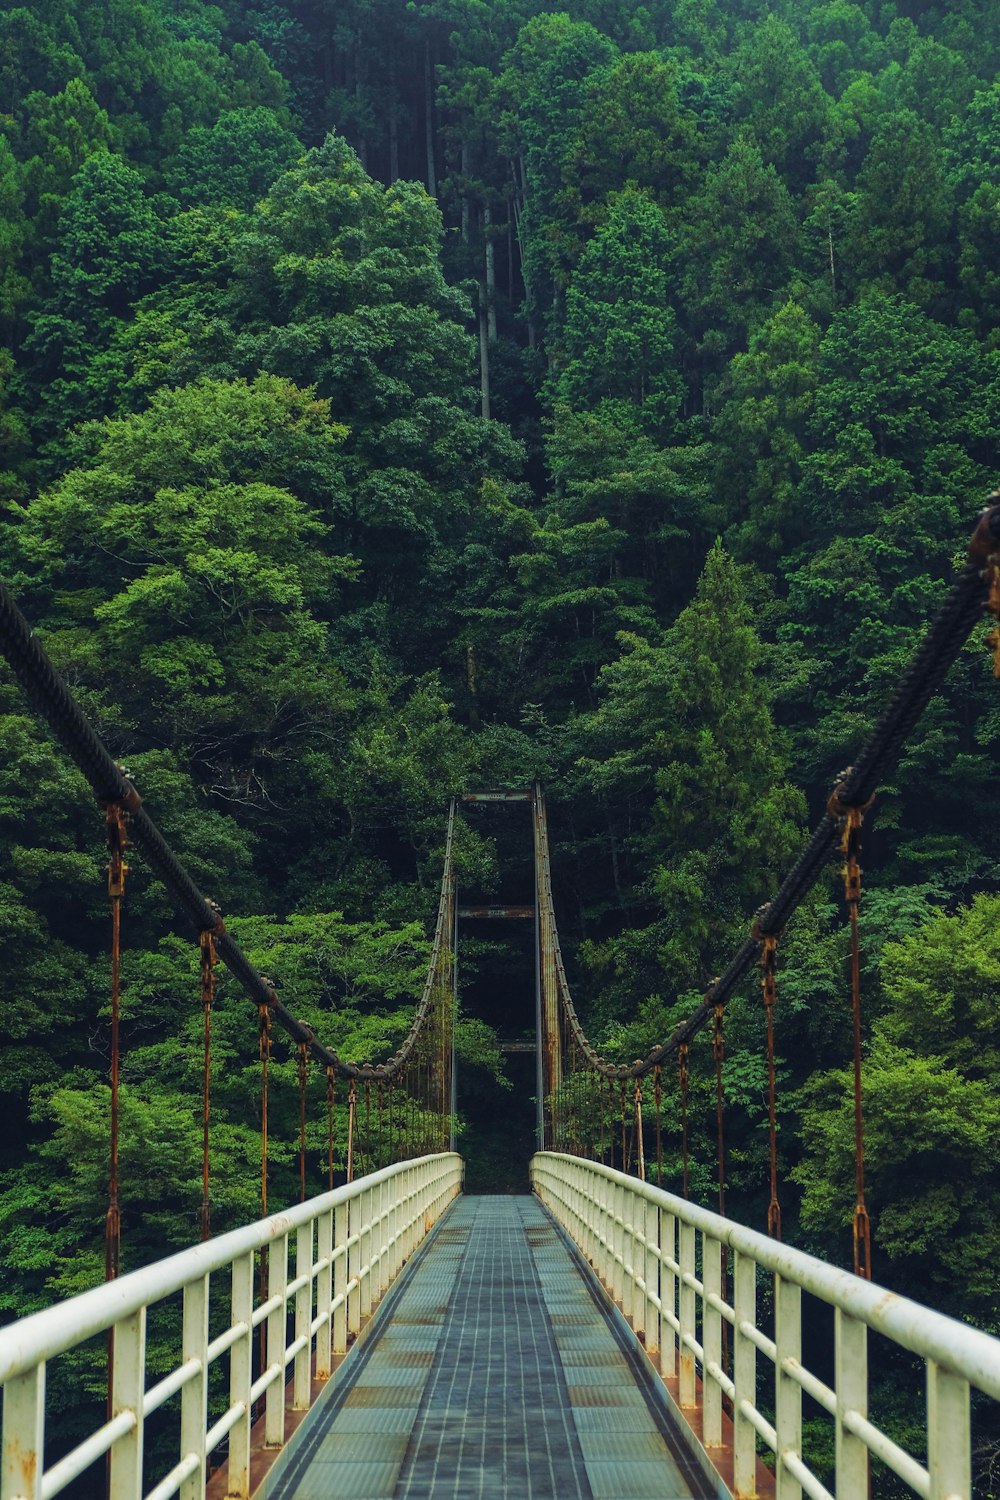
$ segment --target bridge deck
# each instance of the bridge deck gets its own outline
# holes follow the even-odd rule
[[[552,1222],[534,1198],[460,1198],[378,1317],[364,1345],[352,1356],[268,1487],[268,1500],[501,1500],[583,1500],[702,1497],[713,1493],[681,1448],[655,1395],[649,1371],[599,1304]]]

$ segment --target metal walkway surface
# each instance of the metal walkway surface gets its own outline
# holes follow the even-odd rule
[[[362,1348],[352,1355],[266,1487],[267,1500],[525,1500],[672,1500],[715,1495],[681,1447],[653,1390],[654,1376],[604,1310],[552,1221],[534,1198],[460,1198],[396,1290],[389,1295]]]

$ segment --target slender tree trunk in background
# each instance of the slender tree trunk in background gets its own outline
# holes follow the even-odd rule
[[[424,73],[425,89],[425,129],[427,189],[432,197],[437,198],[437,179],[435,153],[434,124],[434,103],[433,70],[429,38],[425,43]]]
[[[511,207],[508,201],[508,211],[506,228],[507,244],[507,280],[508,288],[507,293],[509,306],[513,309],[514,295],[514,271],[513,248],[513,228]]]
[[[524,246],[522,235],[522,222],[526,200],[524,169],[523,157],[517,162],[520,169],[520,176],[513,160],[509,161],[514,189],[512,204],[515,234],[517,243],[521,276],[525,291],[525,302],[528,342],[528,348],[535,349],[537,341],[536,329],[531,313],[531,290],[525,264]]]
[[[829,261],[832,297],[833,305],[836,306],[836,280],[834,250],[834,244],[831,224],[828,230],[829,252]]]
[[[618,903],[620,910],[624,913],[627,909],[621,882],[621,876],[618,845],[613,826],[609,816],[607,823],[609,839],[613,882]]]
[[[467,190],[467,183],[469,171],[470,159],[469,146],[467,140],[463,139],[461,147],[460,169],[462,180],[461,215],[461,233],[463,244],[468,244],[470,237],[470,203]]]
[[[475,729],[480,726],[480,716],[478,702],[477,664],[474,644],[470,644],[466,648],[466,664],[467,686],[469,698],[469,727]]]
[[[559,323],[559,287],[554,285],[552,297],[552,331],[557,330]],[[555,357],[550,347],[547,357],[547,367],[551,374],[555,367]]]
[[[362,117],[362,88],[361,67],[358,42],[355,38],[352,54],[353,88],[359,121]],[[368,144],[363,129],[359,123],[358,132],[357,151],[359,159],[364,170],[368,171]]]
[[[490,400],[489,344],[486,285],[484,280],[479,281],[479,335],[481,378],[481,414],[484,419],[489,420],[491,415]]]
[[[396,83],[396,67],[394,53],[390,58],[389,75],[389,89],[390,93],[389,110],[389,185],[393,184],[399,177],[398,98]]]
[[[485,276],[487,307],[487,326],[489,342],[495,343],[497,339],[495,246],[492,234],[492,212],[489,204],[483,207],[483,227],[485,242]]]

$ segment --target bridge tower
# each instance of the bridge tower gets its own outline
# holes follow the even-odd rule
[[[463,794],[461,801],[476,804],[529,803],[531,810],[533,843],[534,901],[533,906],[458,906],[458,918],[532,919],[534,923],[536,1064],[536,1136],[538,1149],[552,1148],[556,1144],[552,1102],[561,1086],[563,1074],[557,957],[558,946],[552,902],[545,800],[541,785],[537,781],[528,789],[474,791]]]

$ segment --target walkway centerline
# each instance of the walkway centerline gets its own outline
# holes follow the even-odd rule
[[[649,1374],[594,1297],[560,1234],[537,1201],[529,1197],[466,1197],[457,1201],[386,1311],[390,1314],[342,1370],[327,1399],[267,1489],[268,1500],[323,1500],[343,1496],[377,1500],[673,1500],[707,1494],[704,1478],[676,1443]]]

